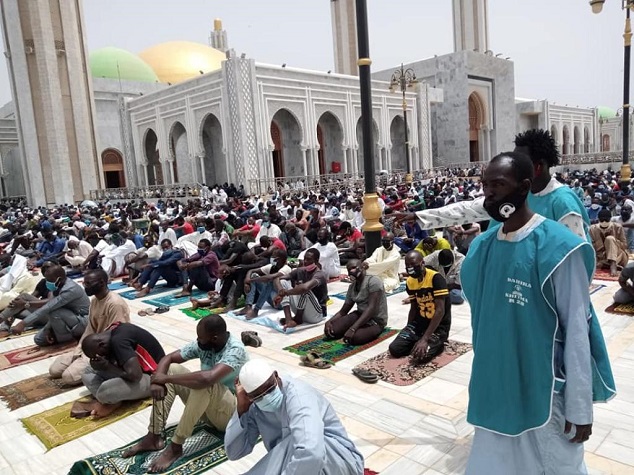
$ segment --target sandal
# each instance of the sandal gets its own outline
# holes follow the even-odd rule
[[[154,314],[155,312],[155,310],[153,308],[149,307],[139,311],[138,314],[140,316],[149,316]]]
[[[170,309],[170,307],[166,305],[162,306],[161,306],[155,309],[154,313],[160,314],[168,312]]]
[[[262,340],[255,331],[243,331],[241,334],[241,340],[245,346],[251,346],[256,348],[262,346]]]
[[[307,367],[319,369],[327,369],[332,367],[331,363],[322,359],[318,354],[313,352],[310,352],[301,356],[300,359],[302,364]]]
[[[373,373],[368,370],[353,368],[352,373],[363,382],[371,384],[378,382],[379,376]]]

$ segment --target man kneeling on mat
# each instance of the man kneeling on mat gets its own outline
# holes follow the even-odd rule
[[[248,358],[244,344],[228,332],[224,319],[218,315],[211,315],[201,319],[197,326],[197,340],[188,344],[180,350],[170,353],[161,360],[155,373],[152,377],[151,393],[154,399],[148,432],[139,442],[125,451],[123,457],[131,457],[142,452],[162,450],[165,446],[162,435],[171,408],[177,395],[185,404],[185,409],[172,438],[171,442],[153,462],[149,468],[149,472],[162,473],[183,455],[183,445],[186,439],[191,436],[195,425],[204,416],[217,430],[224,431],[236,407],[235,386],[236,376]],[[200,359],[201,371],[191,372],[180,364],[191,359]]]
[[[445,343],[448,338],[451,322],[451,303],[446,282],[442,275],[430,269],[425,268],[423,255],[416,251],[410,251],[405,258],[406,271],[409,276],[406,282],[407,292],[410,296],[410,308],[407,325],[389,346],[389,351],[393,357],[403,357],[411,354],[414,364],[424,364],[443,352]]]
[[[381,334],[387,323],[388,316],[387,303],[382,279],[374,275],[369,275],[359,260],[354,259],[348,261],[346,266],[351,283],[348,289],[344,305],[325,325],[325,339],[343,339],[345,343],[353,345],[364,345],[374,340]],[[354,312],[349,312],[356,303],[357,308]]]
[[[164,350],[154,336],[144,329],[133,324],[116,322],[105,332],[89,335],[82,340],[82,351],[90,360],[90,365],[81,377],[84,384],[97,401],[92,407],[91,413],[81,415],[92,415],[98,417],[104,417],[110,414],[120,406],[123,401],[130,401],[148,398],[150,394],[150,376],[157,368],[157,364],[165,355]]]

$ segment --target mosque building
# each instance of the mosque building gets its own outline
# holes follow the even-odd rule
[[[599,152],[599,145],[618,146],[616,117],[600,116],[602,109],[588,109],[515,98],[513,61],[495,56],[488,46],[488,0],[454,0],[454,53],[404,65],[415,73],[418,81],[404,96],[390,92],[390,78],[395,68],[376,72],[372,83],[374,150],[362,150],[359,84],[356,75],[356,30],[353,0],[331,2],[335,56],[334,71],[322,72],[261,63],[232,50],[220,20],[215,20],[208,44],[174,41],[155,45],[137,54],[114,47],[103,48],[86,55],[81,0],[54,0],[60,11],[37,11],[19,0],[3,0],[4,42],[14,101],[0,108],[0,192],[3,197],[25,196],[32,205],[82,201],[94,190],[176,184],[196,186],[228,182],[244,185],[248,192],[262,193],[281,181],[310,181],[316,176],[338,172],[357,177],[363,169],[363,154],[372,153],[376,171],[406,171],[404,101],[407,111],[411,171],[486,160],[511,147],[515,133],[534,127],[550,128],[565,154]],[[49,24],[41,35],[27,24]],[[599,126],[615,123],[613,132],[602,133]],[[86,82],[75,79],[85,74]]]

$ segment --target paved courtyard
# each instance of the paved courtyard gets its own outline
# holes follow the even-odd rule
[[[322,328],[312,328],[290,335],[279,334],[273,330],[227,318],[230,331],[238,336],[242,330],[257,330],[263,339],[263,347],[249,350],[252,356],[267,359],[282,372],[308,382],[325,394],[341,417],[345,426],[365,457],[367,467],[386,475],[446,475],[463,473],[469,451],[473,429],[466,421],[467,389],[473,353],[469,352],[415,385],[398,387],[380,381],[374,385],[364,384],[351,374],[352,367],[386,350],[390,339],[340,362],[328,370],[308,369],[299,365],[299,358],[281,348],[320,334]],[[634,474],[634,394],[634,319],[628,316],[607,314],[603,310],[612,302],[611,297],[619,284],[615,282],[594,281],[605,286],[592,295],[592,299],[599,314],[608,345],[619,395],[608,404],[595,406],[595,419],[592,437],[586,445],[586,461],[591,474]],[[0,475],[66,474],[74,461],[124,445],[146,433],[150,410],[146,410],[47,452],[37,438],[26,431],[19,419],[73,400],[87,392],[80,388],[10,412],[4,406],[0,408]],[[130,305],[133,322],[151,331],[169,352],[194,339],[196,322],[174,308],[162,315],[139,317],[137,311],[147,306],[133,300]],[[0,386],[48,372],[49,360],[0,371]],[[469,307],[465,305],[453,307],[452,339],[470,343]],[[226,462],[207,473],[232,475],[242,473],[264,454],[264,447],[259,443],[252,455],[238,462]],[[406,323],[408,307],[401,305],[403,293],[388,298],[390,327],[399,329]],[[32,344],[32,335],[0,343],[0,352]],[[346,283],[329,284],[330,294],[346,290]],[[183,405],[176,403],[170,421],[177,421]],[[342,300],[335,299],[328,312],[333,315],[342,304]],[[195,369],[198,362],[189,362],[189,366]]]

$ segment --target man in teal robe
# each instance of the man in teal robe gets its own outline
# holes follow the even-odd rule
[[[471,454],[467,466],[467,475],[545,474],[567,475],[587,473],[583,460],[583,444],[592,433],[592,401],[606,401],[615,395],[615,388],[604,340],[596,317],[591,309],[588,288],[594,269],[594,253],[590,244],[562,225],[533,212],[526,203],[533,177],[533,165],[528,157],[516,152],[508,152],[493,158],[483,176],[484,206],[487,212],[498,224],[476,239],[462,265],[461,280],[464,294],[471,306],[474,356],[469,392],[468,421],[476,427]]]

